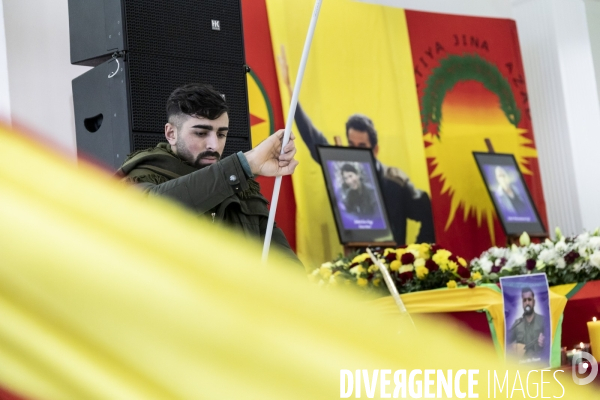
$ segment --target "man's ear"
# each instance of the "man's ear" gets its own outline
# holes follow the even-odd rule
[[[376,158],[377,158],[379,149],[379,145],[377,144],[372,150],[375,157]]]
[[[177,129],[174,124],[168,123],[165,126],[165,136],[167,140],[171,146],[175,146],[175,145],[177,141]]]

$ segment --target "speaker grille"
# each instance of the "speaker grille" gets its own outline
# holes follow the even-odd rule
[[[170,59],[137,54],[128,54],[132,131],[164,133],[164,125],[166,121],[166,102],[171,92],[178,87],[188,83],[201,82],[209,83],[217,90],[225,94],[227,103],[229,107],[229,136],[249,137],[249,114],[247,102],[246,73],[242,64],[235,65],[211,63],[182,59]]]
[[[151,133],[152,134],[144,133],[133,133],[133,152],[140,150],[143,150],[156,147],[160,142],[166,142],[166,139],[164,135]]]
[[[240,0],[205,0],[201,1],[179,0],[124,0],[127,37],[126,51],[175,57],[182,57],[217,62],[244,64],[244,54],[241,11]],[[212,20],[219,21],[220,30],[213,30]]]

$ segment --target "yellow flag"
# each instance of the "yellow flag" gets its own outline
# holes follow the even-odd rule
[[[274,254],[267,265],[260,264],[260,243],[248,242],[160,198],[148,198],[85,164],[78,167],[17,134],[0,128],[0,387],[29,399],[335,399],[352,389],[352,396],[374,392],[375,398],[392,393],[397,384],[374,384],[375,371],[411,371],[430,369],[479,370],[473,390],[485,399],[487,370],[510,375],[511,385],[517,371],[497,362],[494,350],[441,321],[418,321],[418,335],[397,324],[397,318],[374,314],[372,306],[350,292],[324,292],[306,281],[303,274]],[[593,398],[590,390],[570,384],[563,373],[560,387],[548,373],[545,396],[566,393],[565,398]],[[346,370],[370,386],[351,387]],[[468,383],[466,375],[456,381],[465,394]]]
[[[408,174],[416,187],[429,193],[429,185],[416,90],[404,10],[345,0],[329,0],[323,2],[307,65],[299,98],[300,104],[315,125],[332,145],[336,135],[347,145],[345,124],[350,114],[361,113],[370,117],[378,133],[379,147],[378,159],[386,165],[398,167]],[[294,188],[297,206],[297,252],[305,263],[316,264],[335,258],[341,249],[320,166],[311,157],[297,132],[300,166],[294,176]],[[285,50],[292,84],[294,84],[314,3],[310,1],[267,0],[273,48],[276,55],[282,55],[282,45]],[[418,230],[418,224],[409,222],[407,244],[415,241]],[[281,80],[282,99],[286,116],[290,99]]]

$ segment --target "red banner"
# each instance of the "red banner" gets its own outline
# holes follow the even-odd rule
[[[242,7],[246,61],[252,72],[248,75],[248,93],[251,118],[251,130],[253,147],[275,131],[285,127],[280,98],[266,7],[264,0],[242,0]],[[283,177],[275,222],[283,231],[294,251],[296,247],[296,207],[291,177]],[[261,185],[261,192],[270,202],[273,192],[274,178],[259,177],[258,180]]]
[[[546,212],[529,109],[528,99],[515,22],[507,19],[484,18],[406,11],[413,63],[422,118],[437,240],[439,244],[465,257],[473,257],[493,245],[504,245],[506,240],[486,188],[473,157],[472,151],[488,151],[484,140],[489,138],[496,153],[513,153],[543,221],[547,228]]]

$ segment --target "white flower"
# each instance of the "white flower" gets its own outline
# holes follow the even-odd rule
[[[528,236],[527,232],[522,232],[524,233],[520,236],[519,241],[522,247],[523,246],[528,246],[531,242],[529,235]]]
[[[422,258],[418,258],[414,261],[414,265],[416,269],[416,267],[425,266],[426,260]]]
[[[493,264],[491,260],[490,260],[486,257],[479,259],[479,265],[483,272],[487,274],[489,274],[490,273],[493,266]]]
[[[566,252],[568,247],[563,238],[558,242],[557,242],[555,246],[555,250],[558,252]]]
[[[595,267],[599,269],[600,269],[600,251],[596,250],[590,255],[589,260],[590,264]]]
[[[590,237],[589,233],[588,232],[584,232],[576,237],[575,240],[577,243],[581,244],[585,244],[589,241]]]
[[[324,263],[320,266],[322,267],[331,269],[333,265],[331,262],[327,262],[325,263]]]
[[[577,261],[572,267],[573,271],[575,272],[579,272],[583,267],[584,266],[582,261]]]
[[[513,254],[513,255],[510,260],[509,258],[509,263],[510,263],[515,266],[524,266],[526,262],[526,258],[521,254]]]
[[[588,243],[589,247],[594,248],[600,248],[600,236],[594,236],[590,238]]]
[[[566,263],[563,257],[559,257],[556,261],[556,267],[559,269],[564,269],[566,267]]]
[[[557,257],[557,252],[553,249],[545,249],[540,252],[538,259],[545,263],[546,264],[554,264],[555,261]]]

